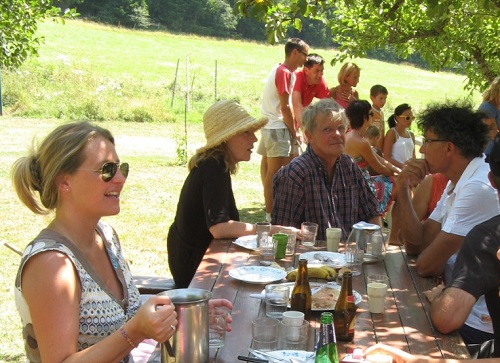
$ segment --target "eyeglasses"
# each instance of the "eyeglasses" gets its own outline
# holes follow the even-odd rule
[[[346,130],[346,129],[345,125],[341,124],[342,125],[338,125],[335,129],[335,127],[326,127],[322,129],[321,130],[320,132],[325,135],[329,135],[337,132],[341,134],[345,134]]]
[[[406,121],[413,120],[417,117],[413,116],[410,116],[400,115],[398,117],[404,118]]]
[[[101,177],[104,182],[108,182],[112,180],[114,176],[115,176],[118,169],[119,168],[121,172],[125,179],[128,177],[129,171],[129,164],[127,163],[111,162],[105,162],[100,169],[96,170],[93,171],[101,173]]]
[[[424,145],[434,142],[449,142],[449,140],[443,139],[436,139],[428,138],[424,138],[423,141],[423,145]]]
[[[299,52],[303,54],[306,58],[309,56],[308,54],[304,52],[299,50]]]

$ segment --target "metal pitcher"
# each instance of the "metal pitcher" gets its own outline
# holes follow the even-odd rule
[[[191,363],[195,362],[206,363],[209,361],[209,344],[208,313],[209,309],[208,302],[212,296],[212,292],[203,289],[188,288],[184,289],[176,289],[163,292],[159,294],[169,296],[176,309],[178,323],[177,328],[173,336],[161,346],[161,363]]]
[[[363,221],[353,225],[353,227],[347,242],[347,246],[355,244],[358,250],[363,251],[363,263],[371,263],[383,260],[385,256],[386,248],[384,238],[379,225],[368,223]]]

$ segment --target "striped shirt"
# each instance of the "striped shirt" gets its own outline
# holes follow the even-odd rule
[[[368,221],[372,218],[381,215],[378,201],[370,188],[359,167],[349,156],[344,154],[340,155],[335,164],[332,183],[329,183],[327,172],[323,163],[309,145],[306,151],[276,173],[273,179],[273,197],[272,224],[286,225],[300,228],[302,222],[314,222],[319,224],[317,239],[321,240],[325,239],[326,228],[331,227],[341,228],[343,241],[347,238],[354,224],[360,221]]]

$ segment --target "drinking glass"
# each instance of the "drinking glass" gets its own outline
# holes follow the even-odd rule
[[[302,244],[302,245],[308,247],[312,247],[315,245],[318,228],[318,224],[316,223],[308,222],[304,222],[301,224]]]

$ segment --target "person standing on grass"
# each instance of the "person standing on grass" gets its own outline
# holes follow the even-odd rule
[[[50,133],[37,149],[16,161],[12,169],[13,184],[20,200],[34,213],[44,215],[54,211],[54,218],[25,249],[15,282],[16,305],[22,320],[26,354],[29,362],[128,362],[130,352],[144,339],[150,338],[163,342],[173,335],[177,324],[176,313],[168,296],[153,296],[141,306],[140,297],[123,254],[118,236],[113,228],[100,219],[105,216],[117,215],[120,210],[120,195],[129,172],[129,165],[121,161],[116,153],[114,139],[109,130],[84,122],[63,124]]]
[[[358,92],[353,88],[359,83],[360,75],[360,69],[355,63],[349,62],[343,65],[340,70],[338,74],[338,81],[339,85],[331,89],[330,93],[334,100],[340,104],[343,108],[347,108],[348,104],[359,98]]]
[[[262,116],[270,120],[262,130],[257,152],[262,155],[260,172],[263,185],[266,213],[266,220],[271,221],[272,197],[272,180],[275,173],[283,166],[289,163],[292,158],[298,155],[298,148],[299,142],[294,124],[293,112],[291,102],[291,97],[295,81],[295,70],[303,65],[307,60],[309,47],[302,39],[292,38],[285,43],[285,59],[283,63],[275,65],[268,76],[264,89],[261,101],[261,110]]]
[[[498,195],[488,179],[489,167],[485,162],[483,152],[488,140],[488,128],[483,122],[484,114],[473,111],[471,105],[455,103],[429,105],[419,116],[418,126],[423,131],[423,143],[420,149],[423,159],[411,159],[406,162],[396,181],[396,194],[397,202],[395,206],[400,222],[400,229],[407,254],[418,255],[416,267],[420,276],[443,276],[447,283],[452,280],[451,272],[455,263],[457,253],[464,242],[464,238],[472,228],[496,215],[500,214]],[[431,215],[422,223],[413,208],[411,197],[411,189],[420,183],[428,173],[443,173],[449,180],[447,186]],[[478,300],[459,331],[466,344],[476,344],[493,338],[493,332],[483,295]],[[474,248],[480,248],[479,242]]]
[[[385,127],[384,114],[382,108],[385,106],[388,94],[388,91],[386,87],[377,84],[371,87],[370,92],[370,98],[372,102],[372,112],[373,110],[372,124],[375,128],[376,126],[380,132],[380,137],[377,142],[376,147],[381,150],[383,149],[384,140],[385,134]]]
[[[303,110],[316,98],[321,99],[326,98],[330,98],[330,91],[323,76],[324,66],[324,59],[319,55],[314,53],[309,55],[301,71],[296,72],[296,79],[292,95],[292,102],[295,121],[295,127],[298,131],[301,127]]]
[[[214,104],[204,113],[203,120],[206,145],[198,149],[188,164],[189,174],[182,188],[174,221],[169,230],[167,240],[169,268],[177,287],[182,288],[189,285],[212,239],[233,238],[256,233],[254,225],[240,221],[231,184],[231,174],[235,174],[239,162],[250,160],[256,138],[255,132],[266,124],[267,118],[255,119],[242,106],[233,101],[222,100]],[[272,226],[272,233],[278,232],[280,227]]]

